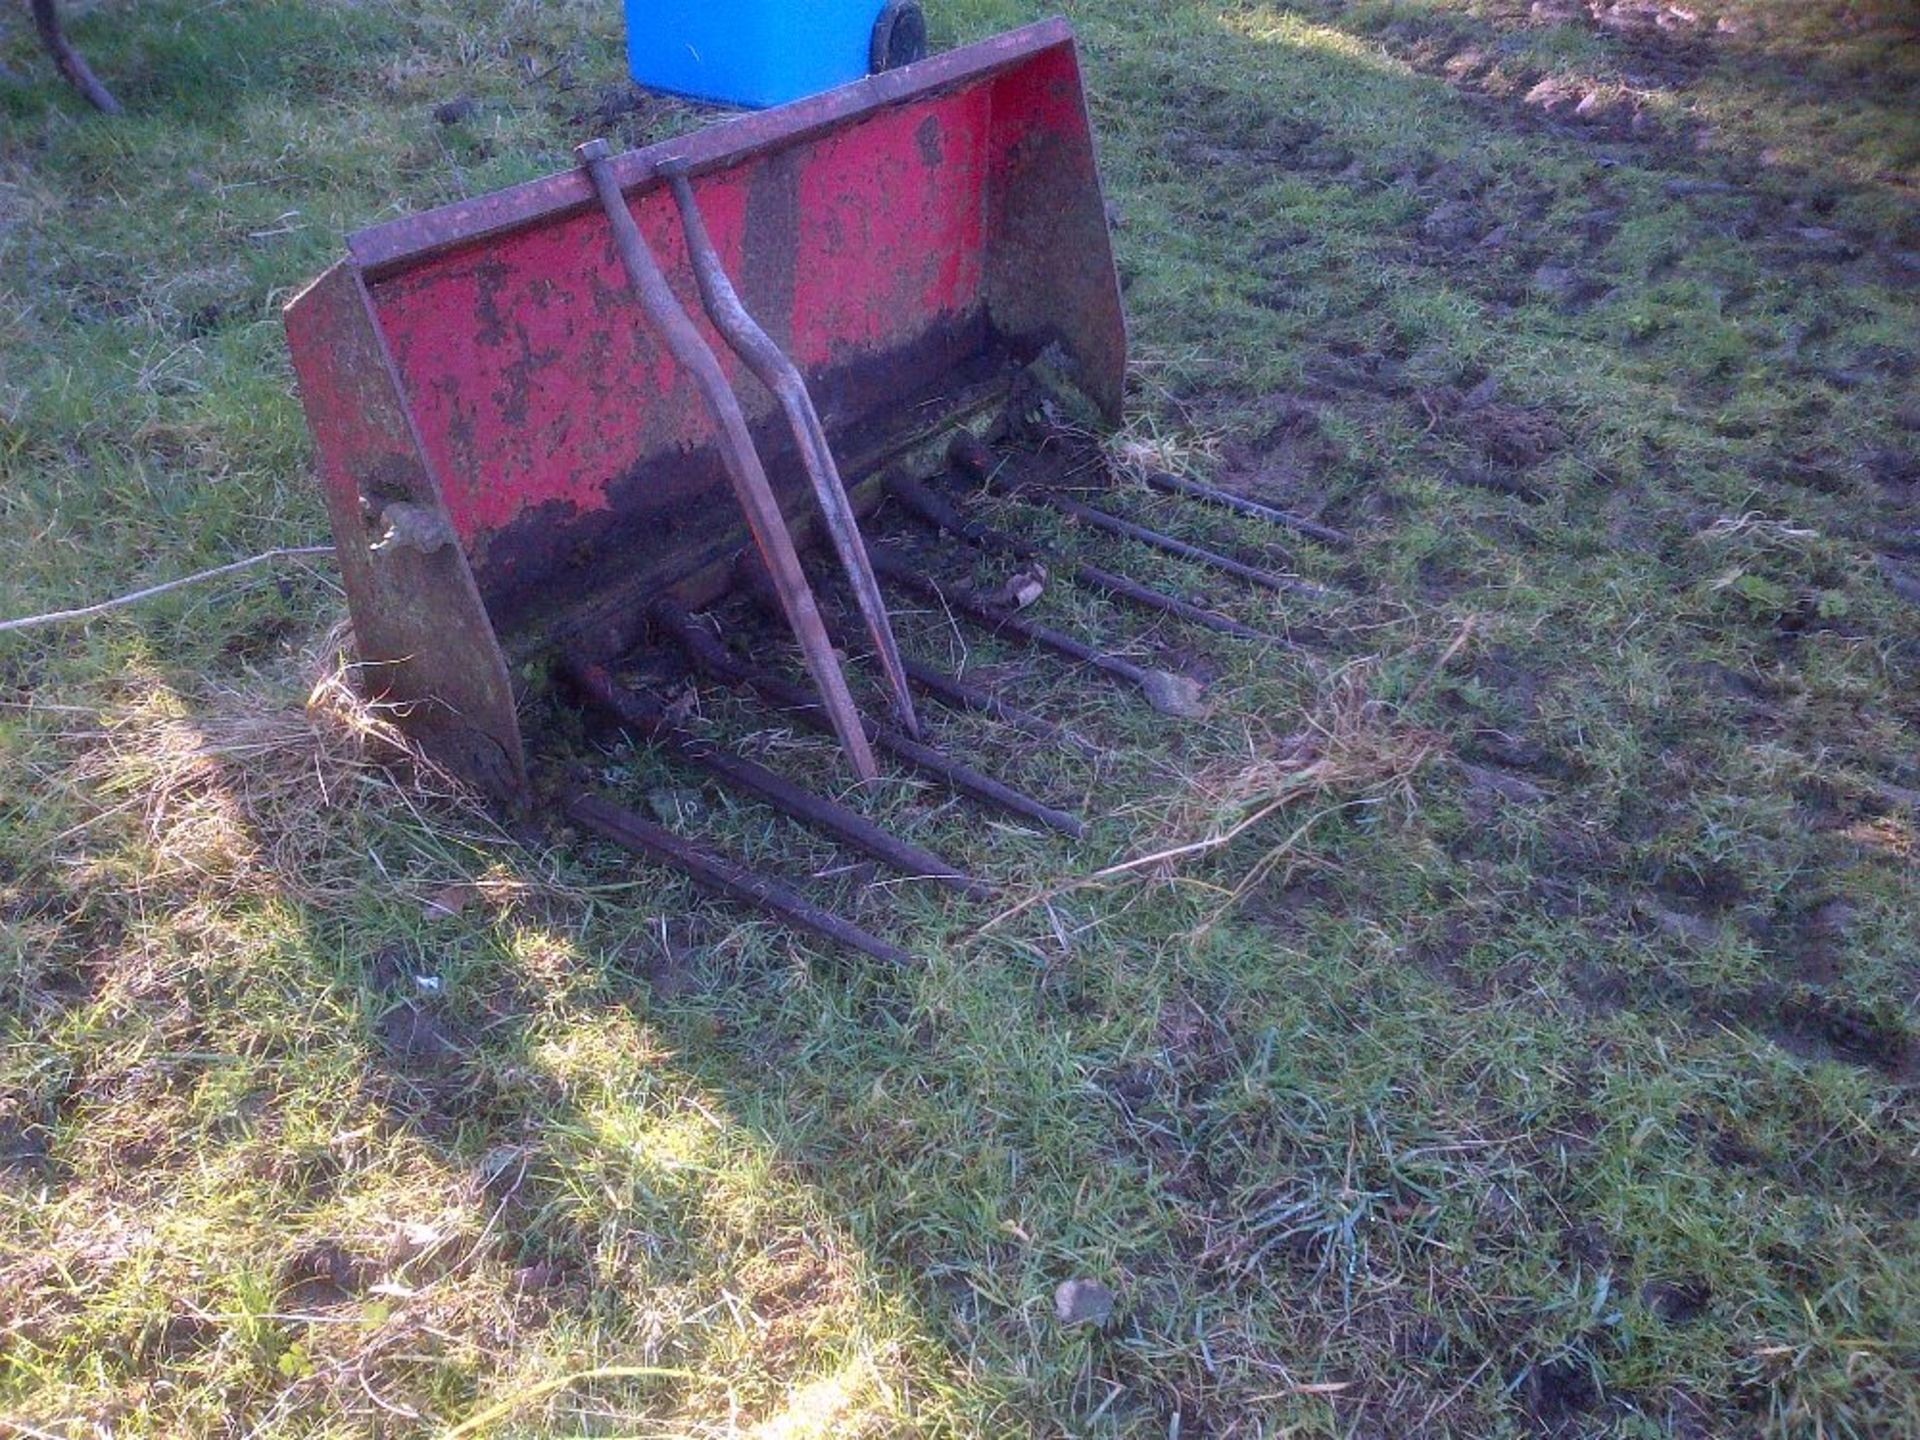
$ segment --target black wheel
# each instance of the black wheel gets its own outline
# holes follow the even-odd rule
[[[924,59],[927,53],[927,28],[922,6],[915,0],[888,0],[875,24],[870,50],[870,73],[879,73]]]

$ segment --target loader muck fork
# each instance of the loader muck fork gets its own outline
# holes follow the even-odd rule
[[[426,752],[522,821],[536,808],[808,935],[897,967],[909,950],[803,892],[884,866],[887,883],[951,905],[992,901],[997,877],[879,820],[908,811],[944,826],[982,806],[1023,826],[1028,850],[1086,837],[1087,822],[958,753],[947,736],[984,737],[1024,766],[1039,756],[1074,768],[1078,808],[1095,813],[1111,756],[1097,744],[999,692],[1090,667],[1181,720],[1205,716],[1198,679],[1140,662],[1141,638],[1090,641],[1013,607],[948,574],[987,555],[1041,566],[1111,610],[1251,643],[1260,664],[1285,663],[1275,595],[1318,603],[1336,592],[1295,575],[1278,545],[1228,554],[1118,515],[1100,494],[1066,493],[1034,468],[954,434],[1018,435],[1037,387],[1114,427],[1121,423],[1128,340],[1072,30],[1053,19],[625,155],[592,140],[561,173],[369,228],[286,308],[287,331],[352,618],[362,685]],[[609,771],[608,732],[748,805],[748,814],[871,861],[792,880],[638,815],[582,777]],[[961,637],[952,617],[1039,652],[1008,686],[907,651]],[[1324,547],[1353,544],[1346,532],[1178,477],[1147,475],[1148,487],[1283,527]],[[830,786],[736,743],[765,714],[831,739],[800,743],[837,766]],[[1040,540],[1011,520],[985,525],[954,501],[962,475],[1068,520]],[[1204,595],[1127,574],[1139,546],[1209,573]],[[690,677],[743,695],[696,723],[662,697]],[[1231,614],[1217,575],[1260,591],[1261,613]],[[871,781],[911,771],[960,796]],[[905,594],[924,602],[895,622],[886,600]]]

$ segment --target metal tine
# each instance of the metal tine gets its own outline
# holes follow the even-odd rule
[[[962,434],[950,447],[950,459],[967,474],[1025,503],[1052,508],[1098,530],[1136,542],[1274,592],[1296,594],[1315,599],[1330,599],[1333,592],[1318,584],[1273,572],[1151,529],[1047,488],[1015,486],[1004,477],[1002,460],[972,434]]]
[[[886,675],[896,717],[909,735],[919,739],[920,731],[887,608],[870,565],[857,520],[816,409],[799,368],[755,320],[740,299],[709,236],[682,160],[663,164],[658,171],[668,181],[680,215],[685,240],[705,312],[730,347],[777,399],[792,431],[831,540]]]
[[[1348,532],[1179,476],[1164,472],[1148,471],[1144,478],[1149,487],[1165,494],[1180,496],[1211,504],[1288,529],[1332,548],[1352,549],[1356,542],[1354,536]]]
[[[894,966],[905,967],[916,963],[910,954],[836,914],[818,906],[778,879],[759,873],[727,857],[682,838],[668,830],[598,796],[585,792],[575,794],[565,802],[565,814],[584,828],[641,857],[663,863],[683,873],[701,889],[769,912],[797,928]]]
[[[660,745],[679,760],[706,771],[727,786],[753,795],[780,812],[914,878],[926,879],[976,899],[990,898],[994,890],[931,851],[898,838],[852,810],[800,786],[773,771],[675,725],[659,699],[621,684],[604,667],[571,657],[562,664],[563,674],[583,704],[613,720],[626,730]]]
[[[908,657],[905,662],[909,678],[942,703],[956,709],[984,715],[1034,738],[1068,747],[1090,760],[1102,759],[1108,754],[1103,748],[1069,728],[1012,704],[957,675],[929,666]]]
[[[954,789],[1027,820],[1077,839],[1085,837],[1085,825],[1079,818],[1024,795],[992,777],[948,757],[937,749],[878,722],[867,722],[873,742],[914,767],[943,781]],[[705,631],[678,603],[662,599],[652,607],[653,620],[680,644],[699,670],[713,678],[750,687],[771,704],[793,712],[804,723],[824,729],[824,720],[817,700],[802,687],[759,670],[735,658],[717,638]]]
[[[884,549],[874,552],[876,571],[882,578],[946,608],[967,616],[994,632],[1014,635],[1029,643],[1086,664],[1106,674],[1139,687],[1153,706],[1164,713],[1189,718],[1201,713],[1196,703],[1202,685],[1191,677],[1164,670],[1148,668],[1089,645],[1068,634],[996,606],[968,592],[948,589]]]
[[[857,778],[865,782],[878,776],[878,767],[777,501],[764,472],[738,400],[713,353],[674,294],[634,220],[608,159],[609,145],[603,138],[576,147],[576,154],[594,186],[612,228],[616,248],[636,295],[676,361],[695,381],[716,424],[720,450],[732,487],[779,592],[782,606],[832,724]]]
[[[1225,615],[1172,596],[1105,569],[1073,561],[1054,550],[974,521],[927,485],[903,475],[893,475],[884,481],[887,493],[912,514],[936,528],[945,529],[978,548],[1067,566],[1068,577],[1084,587],[1101,591],[1156,613],[1166,614],[1236,638],[1284,644],[1288,642],[1245,625]]]
[[[1072,748],[1088,759],[1102,759],[1107,752],[1086,738],[1046,718],[1023,709],[958,676],[903,655],[903,666],[910,681],[950,708],[982,714],[1032,737]],[[766,610],[777,603],[771,589],[771,581],[756,557],[745,551],[735,559],[734,574],[739,587]],[[847,642],[845,630],[830,609],[824,613],[829,635],[844,648]]]

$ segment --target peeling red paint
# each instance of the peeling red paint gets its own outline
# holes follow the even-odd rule
[[[611,162],[649,245],[692,316],[702,316],[672,199],[653,168],[671,158],[686,164],[711,236],[747,307],[802,366],[829,428],[867,426],[953,367],[1004,352],[1021,358],[1056,340],[1080,361],[1087,390],[1112,411],[1118,406],[1126,342],[1071,35],[1063,22],[1047,22],[778,110],[752,115]],[[495,624],[543,588],[577,592],[579,576],[555,568],[670,569],[675,548],[711,547],[738,519],[712,457],[708,411],[652,332],[617,262],[607,224],[582,174],[572,171],[360,233],[349,244],[426,462]],[[702,320],[752,423],[771,416],[771,400]],[[327,355],[315,352],[305,369],[326,386]],[[323,453],[331,441],[310,404]]]

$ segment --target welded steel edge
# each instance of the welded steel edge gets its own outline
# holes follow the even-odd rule
[[[1331,593],[1322,585],[1273,572],[1125,519],[1047,487],[1023,485],[1005,473],[1006,468],[990,448],[969,434],[957,437],[949,452],[954,464],[971,477],[992,486],[1021,503],[1050,508],[1102,532],[1139,543],[1175,557],[1277,593],[1292,593],[1315,599],[1327,599]]]
[[[797,366],[756,321],[740,299],[711,240],[683,164],[677,160],[662,167],[682,222],[683,234],[706,316],[726,342],[777,400],[798,445],[801,461],[820,508],[823,523],[855,598],[887,680],[896,718],[908,734],[918,738],[920,733],[897,644],[849,497],[807,386]]]
[[[864,782],[876,778],[879,770],[780,509],[760,462],[739,403],[714,354],[677,299],[641,233],[607,159],[610,148],[603,138],[577,146],[576,153],[596,190],[613,232],[616,249],[639,301],[678,363],[692,375],[716,424],[722,459],[745,518],[779,591],[783,607],[824,706],[856,777]]]
[[[911,513],[935,527],[946,530],[984,550],[997,551],[1061,566],[1069,579],[1080,586],[1114,596],[1141,609],[1178,618],[1215,632],[1246,640],[1288,643],[1220,613],[1184,600],[1102,567],[1075,561],[1057,552],[969,519],[928,486],[904,476],[888,476],[886,491]]]
[[[739,116],[682,137],[613,157],[614,179],[623,190],[645,181],[669,158],[682,162],[691,177],[728,166],[742,153],[776,151],[827,134],[878,111],[950,93],[1011,70],[1054,48],[1073,44],[1073,30],[1065,20],[1054,17],[773,109]],[[594,207],[598,202],[593,185],[579,171],[565,171],[373,226],[348,237],[349,252],[372,279],[379,279],[388,269]]]
[[[675,725],[658,699],[621,684],[604,667],[571,658],[562,664],[563,675],[580,703],[618,724],[631,734],[657,744],[684,763],[706,771],[725,786],[752,795],[783,814],[915,879],[924,879],[979,900],[992,895],[992,888],[929,850],[895,836],[849,808],[806,789],[771,770]]]
[[[761,874],[729,858],[680,837],[622,807],[589,793],[578,793],[564,803],[567,816],[582,827],[635,854],[678,870],[698,887],[710,893],[768,911],[795,928],[856,951],[887,964],[905,967],[914,964],[913,956],[838,915],[815,904],[778,879]]]
[[[875,744],[955,790],[1018,817],[1077,839],[1085,837],[1085,824],[1077,817],[1037,800],[886,725],[868,721],[869,733]],[[682,607],[666,599],[651,608],[654,623],[682,648],[698,670],[713,680],[751,688],[764,700],[788,712],[812,728],[828,729],[817,700],[798,685],[752,667],[734,657],[720,640],[703,629]]]
[[[1149,487],[1163,493],[1192,499],[1217,506],[1288,529],[1333,548],[1350,549],[1356,544],[1354,536],[1347,532],[1208,485],[1165,472],[1148,471],[1144,478]]]

